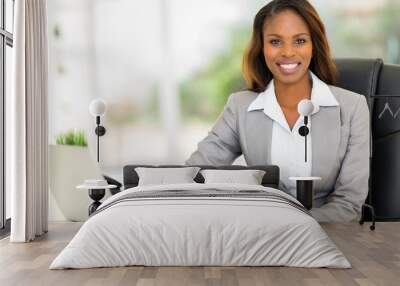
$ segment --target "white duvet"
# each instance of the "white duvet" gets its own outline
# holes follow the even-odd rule
[[[129,189],[107,199],[100,207],[98,213],[88,219],[72,240],[50,265],[50,269],[103,267],[135,265],[156,266],[245,266],[281,266],[351,268],[350,264],[316,221],[308,214],[290,205],[278,201],[255,198],[235,197],[218,198],[208,197],[157,198],[134,200],[124,200],[114,203],[123,197],[135,192],[179,190],[203,191],[212,190],[224,191],[259,190],[282,196],[289,200],[298,203],[294,198],[276,189],[252,185],[224,184],[194,184],[181,184],[137,187]]]

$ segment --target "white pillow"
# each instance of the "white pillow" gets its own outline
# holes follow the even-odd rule
[[[194,179],[200,169],[199,167],[188,167],[166,168],[160,168],[138,167],[134,169],[138,173],[139,179],[138,186],[151,185],[177,184],[190,183],[195,183]]]
[[[257,185],[261,185],[262,179],[266,172],[262,170],[226,170],[210,169],[206,169],[199,172],[204,178],[206,183],[229,183],[244,184]]]

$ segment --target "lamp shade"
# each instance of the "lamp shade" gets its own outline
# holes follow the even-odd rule
[[[307,116],[311,114],[313,112],[314,108],[314,106],[310,99],[304,99],[300,101],[298,105],[298,110],[299,114],[303,116]]]
[[[101,116],[105,114],[106,109],[106,105],[105,101],[99,98],[97,99],[92,100],[89,106],[89,110],[92,115],[95,116]]]

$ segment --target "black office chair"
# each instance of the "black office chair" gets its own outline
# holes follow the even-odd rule
[[[383,61],[379,59],[337,59],[335,60],[338,71],[338,86],[355,92],[363,95],[366,97],[370,112],[370,122],[372,122],[372,115],[374,102],[373,97],[376,92],[379,73],[383,63]],[[371,201],[371,180],[372,174],[370,173],[368,195],[366,201],[362,206],[360,224],[364,223],[367,208],[370,212],[370,216],[372,221],[371,230],[375,230],[375,211]],[[370,160],[370,172],[372,167],[372,135],[373,131],[371,127],[370,146],[371,144]]]
[[[399,174],[400,168],[400,116],[396,117],[396,113],[400,106],[400,65],[383,65],[379,74],[377,89],[374,99],[374,116],[372,126],[374,132],[373,145],[374,149],[373,154],[373,174],[371,200],[375,209],[377,220],[382,221],[395,221],[400,219],[400,178]],[[391,116],[387,113],[382,116],[382,112],[386,103],[393,109],[394,116]]]
[[[400,219],[400,178],[396,175],[400,169],[400,156],[394,154],[399,153],[400,139],[400,121],[389,118],[383,118],[384,120],[378,116],[382,106],[381,100],[390,97],[392,101],[396,100],[400,100],[400,65],[385,65],[381,59],[335,59],[338,71],[338,86],[358,93],[366,96],[370,112],[371,128],[371,142],[369,191],[366,203],[362,206],[360,224],[370,220],[372,221],[371,230],[375,230],[375,220],[381,221],[388,220],[396,220]]]

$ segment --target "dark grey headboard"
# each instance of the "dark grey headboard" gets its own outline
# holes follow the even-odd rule
[[[279,167],[275,165],[262,165],[252,166],[230,165],[222,166],[200,165],[193,165],[202,169],[215,169],[230,170],[253,169],[262,170],[267,171],[262,180],[262,185],[267,187],[278,188],[279,184]],[[189,167],[185,165],[132,165],[128,165],[123,167],[123,177],[124,189],[132,188],[137,186],[139,179],[137,174],[134,169],[137,167],[154,167],[152,168],[163,167],[165,168],[170,167]],[[198,183],[204,183],[204,179],[200,173],[198,173],[194,180]]]

